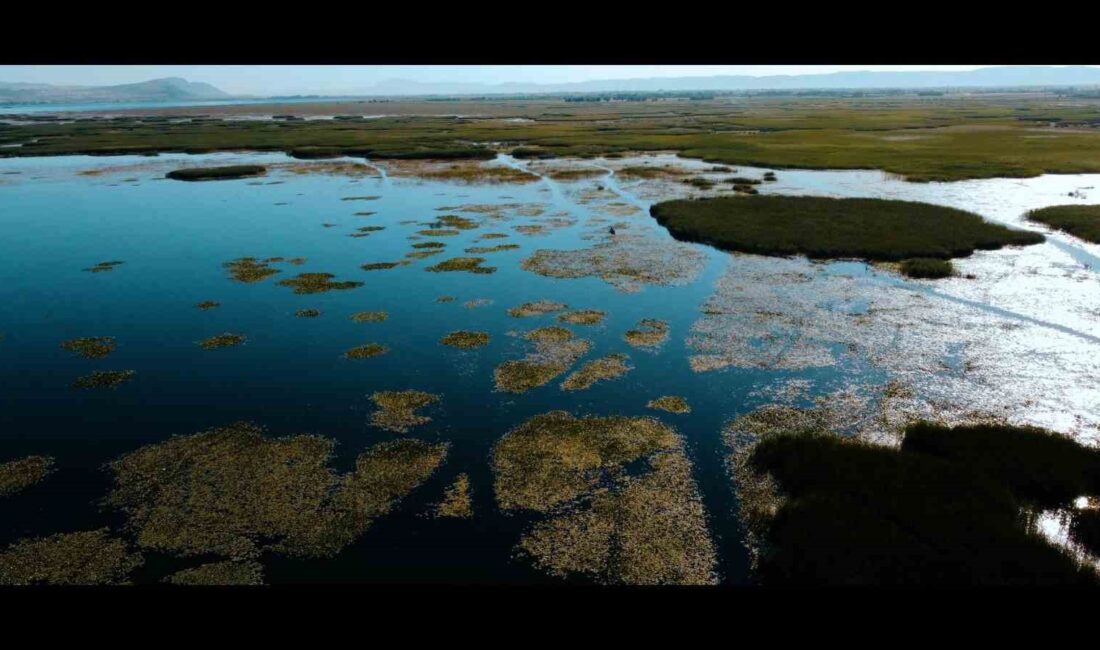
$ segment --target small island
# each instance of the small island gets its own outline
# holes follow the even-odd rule
[[[223,180],[259,176],[266,174],[266,167],[259,165],[236,165],[229,166],[198,168],[187,168],[174,170],[166,174],[166,178],[185,181]]]

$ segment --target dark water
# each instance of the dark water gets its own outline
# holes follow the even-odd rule
[[[150,164],[147,158],[0,160],[8,174],[0,181],[0,461],[40,453],[56,457],[58,470],[46,480],[0,503],[0,545],[25,536],[120,526],[122,521],[97,503],[110,489],[103,463],[142,445],[244,419],[265,426],[271,434],[318,433],[339,441],[337,467],[346,470],[365,447],[402,436],[369,426],[371,392],[412,388],[442,395],[440,403],[424,411],[434,419],[407,435],[452,444],[447,461],[429,480],[334,560],[310,561],[264,558],[267,582],[449,581],[454,582],[548,581],[511,551],[530,519],[501,513],[494,504],[490,449],[507,431],[533,415],[562,408],[576,414],[654,415],[684,435],[719,553],[721,579],[730,584],[748,581],[747,560],[736,518],[736,502],[724,464],[721,425],[763,403],[755,388],[788,376],[813,379],[819,391],[842,385],[845,369],[833,367],[790,372],[743,369],[699,375],[690,370],[686,339],[728,256],[698,245],[706,260],[698,276],[683,286],[646,286],[638,293],[622,292],[599,278],[551,279],[520,269],[520,261],[539,248],[573,249],[589,246],[591,206],[576,199],[582,184],[466,185],[403,179],[273,173],[261,181],[190,183],[162,180],[164,169],[135,168],[94,177],[75,173],[96,167]],[[633,372],[578,392],[561,391],[559,379],[520,396],[494,391],[493,368],[503,360],[523,357],[527,346],[509,333],[557,323],[553,315],[517,320],[506,313],[510,307],[541,298],[609,312],[603,325],[570,327],[594,345],[583,361],[618,352],[629,354]],[[445,238],[446,253],[389,270],[363,272],[360,264],[401,260],[412,244],[406,239],[449,206],[493,203],[545,203],[545,215],[566,211],[577,223],[542,236],[520,235],[510,227],[541,220],[519,216]],[[427,273],[424,268],[473,246],[515,242],[523,248],[484,255],[495,274]],[[459,473],[470,475],[475,516],[467,521],[422,516]],[[243,256],[308,258],[303,266],[276,265],[283,273],[258,284],[231,281],[222,263]],[[301,272],[327,272],[366,283],[358,289],[300,296],[275,282]],[[672,329],[669,341],[655,352],[632,349],[621,337],[642,318],[665,319]],[[59,348],[60,341],[83,336],[113,336],[119,347],[105,360],[81,359]],[[116,389],[80,391],[70,387],[76,377],[98,370],[135,369],[137,377]],[[439,345],[440,336],[457,329],[488,331],[493,339],[485,348],[465,352]],[[694,410],[687,416],[646,410],[646,401],[665,394],[684,395]],[[156,580],[183,563],[149,554],[136,580]],[[195,342],[226,331],[248,336],[241,347],[206,351]],[[359,361],[341,358],[345,349],[371,342],[386,344],[389,354]],[[661,241],[672,241],[643,211],[619,219]],[[234,160],[289,161],[281,156],[214,156],[186,158],[191,164]],[[353,323],[348,316],[369,309],[389,312],[383,323]],[[107,259],[126,262],[111,272],[94,274],[81,270]],[[829,273],[867,274],[862,263],[835,263]],[[647,208],[649,202],[605,180],[626,201]],[[365,224],[386,227],[361,239],[346,236]],[[509,239],[474,242],[479,233],[509,232]],[[320,318],[296,318],[294,311],[319,308]],[[463,301],[490,298],[490,305],[467,310]],[[200,312],[196,302],[218,300],[222,307]],[[380,195],[372,201],[341,201],[346,196]],[[162,156],[151,165],[172,164],[173,156]]]

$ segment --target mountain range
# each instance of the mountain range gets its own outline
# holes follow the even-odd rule
[[[181,78],[162,78],[136,83],[107,86],[65,86],[45,84],[0,82],[0,103],[87,103],[143,101],[198,101],[230,98],[229,94],[207,83],[191,82]]]

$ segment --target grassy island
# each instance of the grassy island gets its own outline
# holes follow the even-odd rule
[[[857,258],[885,261],[894,261],[916,257],[943,259],[966,256],[977,250],[993,250],[1009,245],[1028,245],[1042,242],[1044,238],[1036,233],[1014,230],[984,221],[979,215],[956,209],[915,202],[875,199],[845,199],[799,196],[756,195],[693,200],[677,200],[654,204],[650,213],[678,239],[710,244],[725,250],[767,255],[785,256],[801,254],[813,258]]]
[[[1064,205],[1049,207],[1031,211],[1026,216],[1028,220],[1044,224],[1093,243],[1100,243],[1100,205]]]
[[[187,168],[170,171],[166,174],[167,178],[176,180],[189,181],[223,180],[259,176],[266,173],[266,167],[258,165],[238,165],[229,166],[202,168]]]

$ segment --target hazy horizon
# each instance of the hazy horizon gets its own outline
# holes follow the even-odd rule
[[[646,65],[507,65],[317,66],[166,65],[52,66],[0,66],[0,82],[85,86],[105,86],[140,82],[158,78],[181,77],[191,81],[208,83],[232,95],[274,95],[351,94],[391,80],[411,81],[420,84],[556,84],[592,81],[666,77],[690,78],[723,75],[757,76],[823,74],[839,72],[950,71],[967,71],[993,66],[970,65]]]

